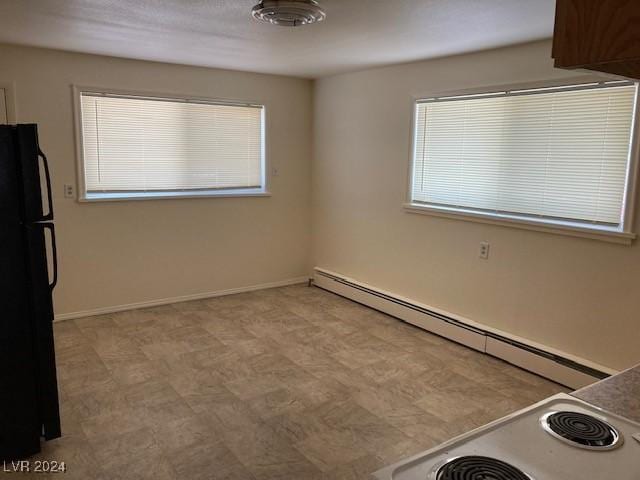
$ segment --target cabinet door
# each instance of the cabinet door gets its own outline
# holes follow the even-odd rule
[[[553,53],[558,68],[576,68],[630,61],[640,58],[640,0],[557,0]]]

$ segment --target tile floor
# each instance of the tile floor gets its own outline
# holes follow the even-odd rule
[[[437,444],[463,432],[566,389],[555,384],[317,288],[295,286],[64,322],[55,324],[64,437],[46,444],[40,458],[65,461],[69,472],[50,476],[61,479],[106,479],[365,480],[372,471]],[[17,479],[27,475],[10,474]]]

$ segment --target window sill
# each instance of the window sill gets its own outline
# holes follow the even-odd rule
[[[169,199],[187,199],[210,198],[256,197],[268,197],[272,194],[266,190],[256,189],[221,190],[189,191],[172,192],[168,191],[131,193],[133,192],[113,193],[87,193],[77,200],[82,203],[128,201],[154,200]]]
[[[621,231],[616,229],[598,226],[583,226],[560,221],[553,222],[549,221],[539,221],[533,218],[513,216],[502,214],[485,213],[468,210],[461,210],[444,207],[439,207],[414,203],[408,203],[403,205],[407,212],[468,221],[536,231],[598,240],[621,244],[630,245],[636,237],[635,233]]]

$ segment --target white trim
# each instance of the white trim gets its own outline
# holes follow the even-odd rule
[[[271,193],[261,189],[224,189],[226,190],[177,191],[139,192],[109,193],[86,193],[83,198],[78,197],[78,202],[83,203],[130,201],[138,201],[168,199],[190,199],[220,197],[234,198],[235,197],[270,197]]]
[[[6,96],[5,91],[1,86],[0,88],[0,125],[4,125],[9,123],[8,121],[8,117],[6,105]]]
[[[81,106],[81,100],[80,96],[82,88],[72,84],[72,104],[74,124],[74,133],[76,160],[76,197],[80,203],[81,202],[86,199],[86,187],[84,165],[84,153],[82,129]]]
[[[557,363],[550,359],[535,354],[494,338],[488,337],[486,345],[486,353],[492,356],[499,358],[519,367],[532,371],[546,378],[550,378],[559,383],[576,389],[584,387],[594,383],[594,377],[566,366]]]
[[[64,321],[74,319],[139,309],[204,299],[249,292],[260,290],[306,283],[310,279],[307,277],[298,277],[290,279],[243,287],[234,288],[210,292],[171,297],[127,304],[103,307],[87,310],[60,314],[56,314],[54,322]]]
[[[429,98],[422,98],[417,100],[416,104],[430,103],[473,99],[494,98],[509,96],[533,95],[541,93],[549,93],[571,91],[591,90],[619,86],[631,86],[636,83],[631,80],[601,80],[587,82],[555,85],[557,84],[551,84],[546,86],[530,87],[526,88],[516,87],[498,89],[482,90],[477,93],[470,93],[436,96]]]
[[[617,81],[621,79],[607,78],[603,80],[603,76],[589,74],[591,75],[581,75],[568,78],[543,80],[520,83],[496,84],[475,87],[463,89],[447,90],[441,90],[437,91],[427,90],[421,93],[411,95],[411,105],[427,98],[451,97],[492,93],[516,90],[530,90],[547,88],[564,87],[575,85],[594,83],[600,83],[610,81]],[[627,78],[623,80],[629,81]]]
[[[628,245],[636,238],[633,225],[637,191],[638,176],[640,169],[640,83],[624,79],[606,79],[590,76],[582,76],[569,79],[497,86],[441,92],[411,97],[411,135],[408,186],[403,206],[408,212],[424,214],[454,219],[470,221],[556,234],[587,238]],[[545,89],[586,89],[599,88],[608,83],[616,83],[634,85],[636,90],[634,115],[633,119],[622,215],[620,229],[610,228],[594,225],[557,221],[545,218],[536,219],[512,214],[502,214],[471,209],[416,203],[413,199],[417,137],[417,108],[419,104],[440,99],[460,98],[485,95],[490,96],[502,96],[512,91],[523,92]]]
[[[490,341],[489,333],[551,355],[563,358],[582,366],[611,375],[620,372],[588,360],[488,326],[444,310],[417,302],[411,299],[377,288],[335,272],[315,267],[314,283],[320,287],[381,311],[419,327],[477,350],[494,356],[573,388],[578,388],[598,379],[577,371],[552,360],[519,348],[503,341],[499,344]],[[349,286],[325,276],[331,276],[379,294],[409,305],[405,306]],[[449,323],[437,317],[417,310],[426,310],[453,320],[459,324]],[[518,349],[518,356],[514,352],[514,348]],[[500,348],[503,344],[508,347]],[[411,306],[418,308],[412,310]]]
[[[177,92],[171,92],[155,90],[147,90],[127,89],[113,88],[104,86],[72,84],[73,91],[101,95],[107,95],[129,97],[134,96],[152,99],[163,99],[168,100],[181,99],[186,101],[210,103],[223,105],[252,106],[263,108],[265,106],[263,102],[254,100],[222,98],[194,95],[187,95]]]
[[[620,244],[630,245],[636,237],[636,233],[625,232],[604,227],[589,227],[560,222],[553,222],[549,220],[537,220],[533,218],[493,213],[484,213],[479,211],[469,210],[414,203],[407,203],[402,206],[407,212],[453,219],[503,226],[576,237],[580,237]]]
[[[632,232],[634,228],[635,209],[636,205],[637,197],[638,173],[640,160],[640,83],[636,83],[635,108],[631,132],[632,132],[632,140],[629,151],[629,159],[625,184],[625,192],[623,204],[623,210],[624,216],[622,220],[625,230]]]
[[[17,117],[16,89],[15,82],[9,81],[0,81],[0,89],[4,90],[5,104],[7,120],[7,124],[14,124],[18,122]]]
[[[434,317],[428,316],[393,303],[335,281],[325,276],[314,275],[314,284],[320,287],[376,309],[395,317],[399,318],[419,327],[481,352],[485,352],[485,336],[472,330],[467,330],[441,321]],[[339,277],[350,282],[381,293],[383,292],[337,274],[316,268],[316,272],[326,273],[332,276]],[[401,297],[393,296],[399,299]]]
[[[263,197],[270,196],[269,187],[270,183],[268,141],[267,137],[268,107],[264,102],[223,99],[173,93],[118,89],[104,87],[86,86],[71,84],[73,108],[77,182],[77,202],[82,203],[88,203],[110,201],[129,201],[171,199],[207,198],[220,197],[232,198],[237,197]],[[116,96],[126,98],[135,97],[162,100],[182,100],[186,102],[261,108],[262,143],[261,148],[262,157],[261,168],[261,176],[262,186],[258,189],[227,189],[199,191],[193,190],[186,191],[125,193],[88,193],[86,189],[81,107],[81,96],[84,92],[97,96]]]

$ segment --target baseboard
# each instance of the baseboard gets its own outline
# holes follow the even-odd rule
[[[104,307],[82,311],[60,314],[55,315],[55,322],[125,311],[171,304],[217,297],[266,289],[293,285],[308,282],[309,277],[298,277],[292,279],[230,289],[180,296],[152,300],[128,304]]]
[[[374,287],[336,273],[320,268],[315,268],[314,285],[335,293],[383,312],[426,330],[489,355],[499,358],[527,370],[572,388],[579,388],[619,372],[581,358],[501,331],[453,314]]]
[[[602,376],[596,377],[574,368],[567,366],[552,359],[528,351],[495,338],[488,337],[487,340],[487,346],[486,353],[495,357],[499,358],[519,367],[555,381],[563,385],[576,389],[589,385],[603,378]]]

